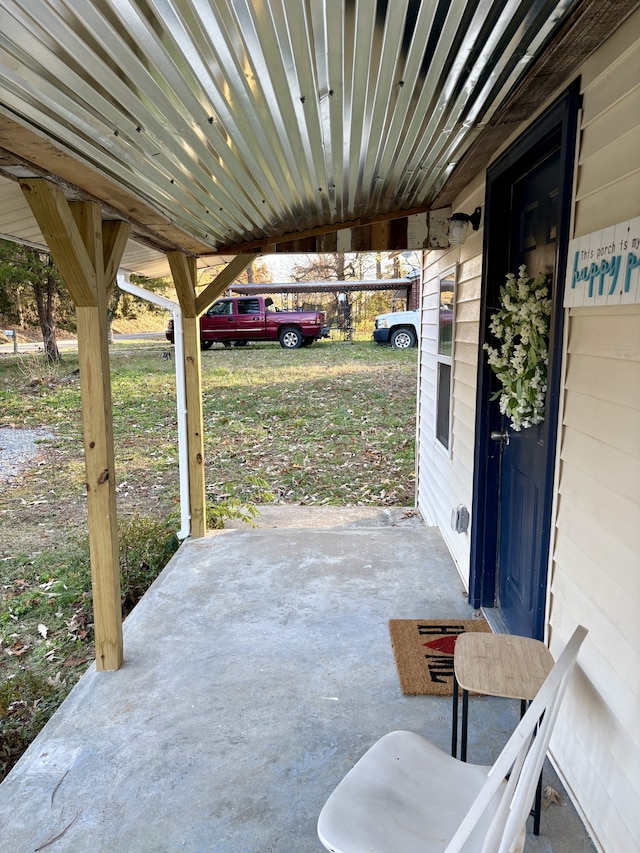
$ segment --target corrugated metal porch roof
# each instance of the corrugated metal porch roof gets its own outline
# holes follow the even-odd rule
[[[178,248],[197,254],[270,247],[291,236],[403,216],[446,202],[462,164],[488,155],[524,107],[533,109],[571,67],[638,4],[630,0],[349,0],[2,0],[0,7],[0,150],[0,171],[11,178],[25,174],[35,164],[35,173],[57,175],[64,184],[100,200],[112,216],[129,218],[136,238],[154,249]],[[0,233],[28,236],[30,225],[0,205]],[[522,87],[536,78],[535,91]]]

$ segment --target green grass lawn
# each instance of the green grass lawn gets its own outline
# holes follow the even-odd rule
[[[413,506],[417,350],[396,351],[366,342],[345,343],[325,341],[291,352],[270,343],[230,349],[216,347],[202,354],[206,484],[212,525],[269,500],[280,504]],[[0,780],[93,658],[90,571],[87,547],[80,395],[76,356],[66,352],[58,370],[48,370],[39,356],[0,357],[0,427],[40,428],[52,435],[39,446],[40,455],[8,483],[0,483],[0,601]],[[127,343],[111,348],[113,416],[124,613],[131,607],[169,557],[175,544],[171,535],[179,526],[179,486],[174,361],[162,356],[173,349],[158,343],[134,345]]]

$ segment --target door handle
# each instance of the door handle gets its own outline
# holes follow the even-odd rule
[[[508,430],[504,429],[500,431],[491,431],[490,436],[491,440],[495,442],[499,442],[504,444],[505,446],[509,444],[509,435]]]

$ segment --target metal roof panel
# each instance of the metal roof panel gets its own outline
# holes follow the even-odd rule
[[[584,0],[51,0],[2,0],[0,35],[0,114],[24,122],[79,162],[84,163],[214,251],[253,241],[274,242],[282,235],[429,208],[462,157],[554,34]]]

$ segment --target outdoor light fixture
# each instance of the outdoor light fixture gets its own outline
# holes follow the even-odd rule
[[[454,213],[450,218],[449,241],[450,246],[464,243],[468,235],[470,229],[478,231],[481,219],[481,207],[477,207],[471,215],[460,212]]]

